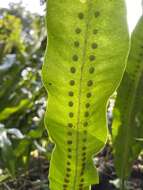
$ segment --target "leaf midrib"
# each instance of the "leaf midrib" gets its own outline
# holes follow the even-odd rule
[[[88,13],[86,21],[86,27],[85,31],[83,51],[81,67],[80,78],[79,85],[78,102],[77,120],[76,141],[75,141],[76,143],[76,152],[75,156],[76,154],[75,165],[75,174],[73,186],[73,189],[76,190],[76,186],[78,179],[77,181],[78,177],[78,166],[79,144],[79,131],[80,121],[81,107],[82,93],[82,89],[83,75],[84,67],[86,63],[86,55],[88,39],[89,22],[90,11],[91,7],[91,3],[88,2],[92,2],[88,0],[87,4],[88,8]]]

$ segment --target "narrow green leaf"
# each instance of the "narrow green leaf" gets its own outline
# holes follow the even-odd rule
[[[8,107],[1,111],[0,114],[0,121],[1,121],[8,118],[9,117],[16,112],[24,108],[25,107],[27,107],[30,103],[30,101],[26,99],[22,99],[24,100],[21,100],[19,104],[13,107]]]
[[[121,85],[118,91],[118,94],[114,111],[113,131],[113,135],[115,151],[115,160],[116,168],[117,172],[121,179],[125,179],[129,175],[133,161],[137,157],[143,146],[142,142],[137,140],[138,139],[143,138],[143,100],[143,90],[142,92],[143,86],[143,18],[142,16],[132,34],[131,39],[131,48],[128,60],[126,71],[123,78]]]
[[[11,177],[10,174],[1,174],[0,177],[0,183],[4,182],[6,180],[10,177]]]
[[[49,134],[56,145],[52,154],[49,177],[51,190],[73,190],[82,189],[87,190],[91,184],[98,183],[98,177],[97,172],[93,165],[92,156],[98,153],[105,144],[107,137],[106,114],[106,107],[109,97],[116,89],[121,79],[125,66],[125,62],[128,49],[128,33],[126,21],[126,12],[123,0],[114,1],[108,0],[48,0],[48,7],[46,20],[48,32],[48,47],[45,56],[45,61],[42,75],[45,86],[48,91],[48,106],[45,118],[45,123],[48,130]]]

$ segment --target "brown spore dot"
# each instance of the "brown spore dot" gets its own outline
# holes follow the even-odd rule
[[[80,178],[82,179],[79,181],[84,182],[84,178]]]
[[[98,30],[96,29],[95,30],[94,28],[93,33],[95,36],[98,32]]]
[[[69,140],[68,139],[67,144],[71,145],[73,143],[71,142],[73,141]]]
[[[68,104],[71,108],[74,104],[71,100]]]
[[[83,184],[79,184],[79,190],[83,190]]]
[[[86,165],[85,163],[82,163],[82,164],[83,169]]]
[[[71,165],[71,164],[68,160],[67,165]]]
[[[70,80],[70,85],[73,86],[75,85],[75,81],[74,80]]]
[[[84,170],[85,170],[85,166],[81,168],[83,169]]]
[[[79,190],[83,190],[83,186],[79,186]]]
[[[83,162],[86,161],[86,157],[83,157],[82,160]]]
[[[90,61],[93,61],[97,58],[93,55],[90,55],[89,58]]]
[[[82,167],[81,172],[84,172],[85,168],[83,168]]]
[[[68,155],[68,158],[71,159],[73,157],[70,155]]]
[[[75,73],[76,71],[75,67],[71,67],[70,70],[71,73]]]
[[[137,59],[137,62],[140,63],[141,63],[141,59]]]
[[[91,97],[91,93],[87,93],[86,97],[87,95],[87,98],[90,98]]]
[[[96,11],[94,15],[96,19],[98,16],[100,16],[100,12],[98,11]]]
[[[68,95],[72,97],[73,95],[74,97],[74,93],[71,91],[69,91]]]
[[[70,118],[73,118],[74,115],[73,112],[70,112],[69,115]]]
[[[79,41],[75,41],[74,44],[75,47],[79,47],[80,44]]]
[[[88,148],[85,146],[81,148],[83,149],[81,150],[86,150]]]
[[[68,136],[72,136],[72,132],[68,131],[70,132],[67,132]]]
[[[88,122],[84,122],[83,125],[85,127],[89,126],[88,125]]]
[[[82,170],[80,174],[80,176],[83,176],[84,175],[84,171]]]
[[[87,130],[85,130],[82,132],[86,135],[87,134]],[[88,125],[88,123],[86,121],[85,123]]]
[[[73,127],[73,124],[72,123],[68,123],[68,127],[71,128]]]
[[[93,81],[91,80],[90,79],[87,83],[87,87],[88,85],[89,87],[93,85]]]
[[[82,156],[86,156],[86,152],[84,152],[83,151]],[[82,166],[83,166],[83,165],[82,164]]]
[[[78,15],[79,20],[80,19],[83,19],[84,17],[84,15],[81,11]]]
[[[78,56],[77,55],[73,55],[72,60],[76,62],[77,60],[78,62]]]
[[[70,172],[71,170],[71,168],[66,168],[67,172]]]
[[[69,186],[67,184],[63,184],[63,188],[65,188]]]
[[[76,28],[75,32],[78,34],[82,33],[81,32],[81,29],[80,28]]]
[[[85,138],[84,137],[83,142],[86,142],[88,140]]]
[[[70,148],[68,148],[68,152],[72,152],[72,149]]]
[[[94,73],[94,69],[95,71],[94,67],[90,67],[89,70],[90,75],[91,74]]]
[[[65,178],[64,181],[65,183],[69,183],[69,179]]]
[[[88,103],[86,103],[85,107],[88,108],[90,107],[90,104]]]
[[[90,116],[89,115],[89,112],[85,112],[84,115],[86,117]]]
[[[68,174],[66,174],[66,177],[69,178],[71,176]]]
[[[99,46],[95,43],[92,43],[91,47],[93,48],[91,49],[95,49]]]

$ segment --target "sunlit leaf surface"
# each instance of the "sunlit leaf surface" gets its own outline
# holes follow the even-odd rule
[[[49,177],[51,190],[87,190],[91,184],[98,183],[98,177],[96,169],[93,165],[92,156],[98,153],[104,145],[107,138],[106,115],[106,106],[109,98],[117,87],[121,79],[125,66],[125,61],[128,50],[128,34],[126,20],[126,12],[123,0],[114,1],[112,0],[59,0],[48,0],[47,20],[48,38],[48,45],[45,57],[45,62],[43,68],[43,79],[45,86],[48,91],[48,105],[45,119],[45,123],[51,137],[56,145],[52,157],[50,168],[50,173]]]

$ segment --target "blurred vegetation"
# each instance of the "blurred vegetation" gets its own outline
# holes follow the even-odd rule
[[[50,158],[50,150],[52,146],[49,142],[48,137],[43,124],[43,119],[45,108],[45,98],[47,95],[41,81],[41,70],[43,59],[43,55],[46,44],[46,34],[43,17],[37,14],[33,14],[25,10],[25,8],[20,4],[10,4],[10,9],[1,8],[0,11],[0,79],[0,183],[10,176],[17,177],[20,171],[25,171],[29,168],[30,157],[40,155]]]

